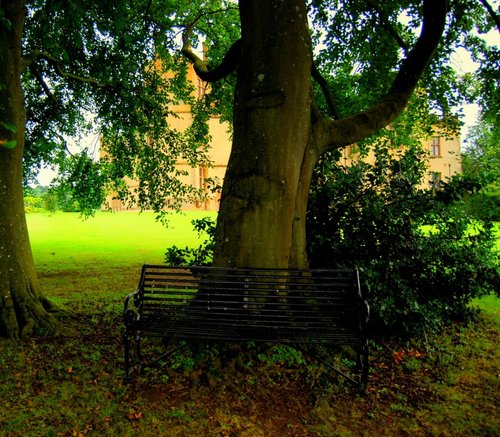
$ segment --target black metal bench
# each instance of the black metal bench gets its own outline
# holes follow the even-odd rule
[[[194,267],[174,267],[162,265],[144,265],[137,290],[126,298],[124,312],[125,331],[124,338],[126,377],[131,378],[134,372],[146,364],[141,353],[141,342],[144,338],[157,337],[171,342],[177,340],[277,342],[299,346],[314,344],[326,346],[337,345],[350,345],[356,354],[356,365],[352,376],[333,368],[363,390],[366,386],[368,370],[368,351],[366,335],[366,324],[368,317],[368,304],[362,299],[357,270],[306,269],[269,269]],[[329,363],[321,359],[329,367]]]

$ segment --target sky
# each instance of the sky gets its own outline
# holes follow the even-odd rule
[[[85,137],[79,142],[68,140],[68,150],[72,153],[77,153],[86,148],[91,152],[92,156],[96,157],[99,152],[99,133],[94,133]],[[57,175],[57,170],[47,167],[41,169],[37,177],[38,184],[44,186],[49,186],[51,182]]]
[[[469,73],[473,72],[477,69],[478,65],[472,61],[470,56],[465,49],[459,48],[452,57],[453,67],[461,74]],[[463,119],[464,125],[461,132],[461,143],[463,144],[467,134],[468,129],[474,125],[478,118],[480,107],[476,104],[469,104],[462,107],[464,116]],[[494,45],[500,48],[500,34],[495,28],[487,34],[482,37],[491,45]],[[494,5],[497,2],[493,2]]]

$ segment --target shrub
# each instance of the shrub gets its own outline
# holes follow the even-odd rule
[[[72,193],[67,190],[64,186],[52,186],[50,187],[38,187],[25,189],[25,193],[24,200],[26,212],[38,212],[43,211],[54,212],[58,211],[69,212],[82,212],[78,201],[73,198]]]
[[[482,187],[472,178],[458,176],[434,190],[423,190],[418,187],[425,169],[420,149],[410,149],[400,156],[392,156],[387,149],[378,148],[374,166],[361,161],[347,168],[333,159],[323,160],[316,170],[307,216],[309,261],[312,267],[357,267],[361,270],[364,292],[370,301],[372,330],[385,335],[416,335],[427,329],[435,328],[455,320],[472,316],[469,304],[472,299],[498,290],[496,286],[500,281],[493,225],[476,220],[468,214],[462,199]],[[192,222],[199,234],[208,237],[198,248],[168,248],[164,262],[175,265],[209,265],[213,257],[215,221],[207,217]]]
[[[477,222],[467,213],[462,200],[465,195],[478,190],[481,186],[470,178],[456,177],[434,190],[420,190],[418,186],[424,170],[422,157],[419,151],[410,149],[400,156],[392,156],[387,149],[379,148],[376,152],[375,165],[360,162],[348,167],[332,161],[323,161],[317,169],[309,203],[308,226],[309,256],[312,267],[358,267],[362,273],[363,287],[372,308],[372,328],[387,334],[417,334],[426,328],[432,328],[455,319],[470,316],[469,302],[473,298],[493,292],[499,279],[498,262],[494,252],[495,238],[491,224]]]
[[[192,220],[193,227],[197,231],[199,236],[205,238],[202,244],[196,248],[190,248],[186,246],[184,249],[179,248],[175,245],[167,249],[165,255],[165,263],[177,266],[204,265],[210,265],[213,259],[213,251],[215,243],[214,239],[215,235],[216,221],[210,217],[202,217],[204,218]]]
[[[24,197],[25,210],[27,213],[36,212],[42,211],[44,207],[44,202],[42,198],[41,197],[31,196],[30,197],[29,195]]]
[[[472,194],[466,201],[466,205],[468,212],[479,220],[492,221],[500,221],[500,193],[482,192]]]

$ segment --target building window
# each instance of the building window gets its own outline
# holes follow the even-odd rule
[[[208,168],[206,167],[199,167],[198,172],[198,188],[204,192],[205,194],[208,193],[208,189],[207,185],[206,180],[208,177]],[[196,200],[195,205],[197,208],[201,208],[203,206],[206,210],[208,207],[208,201],[206,200]]]
[[[198,78],[197,81],[197,97],[198,99],[202,99],[204,96],[206,91],[206,87],[205,82]]]
[[[208,168],[206,167],[200,167],[199,170],[199,175],[198,186],[200,189],[204,189],[206,191],[207,189],[205,181],[208,177]]]
[[[434,137],[431,139],[430,150],[430,156],[433,157],[439,157],[441,156],[440,143],[440,138],[438,137]]]
[[[442,176],[440,172],[431,172],[430,175],[430,181],[431,189],[438,189],[440,188],[440,184],[442,177]]]

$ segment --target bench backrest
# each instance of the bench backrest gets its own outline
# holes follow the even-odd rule
[[[316,338],[326,342],[333,335],[337,341],[344,335],[349,342],[363,339],[366,313],[360,290],[359,278],[357,270],[307,269],[254,269],[203,267],[174,267],[162,265],[143,265],[139,288],[141,317],[150,321],[151,331],[171,326],[173,333],[182,331],[182,336],[195,338],[200,335],[206,338],[241,340],[245,339],[262,340],[297,341],[304,338]]]

